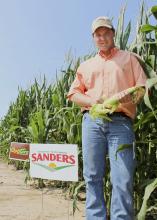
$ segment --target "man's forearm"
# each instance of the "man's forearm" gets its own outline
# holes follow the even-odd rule
[[[95,100],[88,96],[84,94],[80,93],[76,93],[71,96],[71,101],[77,104],[82,107],[87,107],[91,106],[96,103],[101,103],[103,102],[102,99]],[[121,104],[125,103],[130,104],[128,103],[134,104],[138,104],[141,100],[143,97],[145,93],[145,89],[143,87],[143,90],[139,92],[139,90],[136,95],[136,99],[133,100],[130,94],[127,95],[123,98],[122,98],[119,100]]]
[[[88,96],[84,94],[78,93],[76,93],[72,95],[71,100],[73,102],[77,104],[82,107],[91,106],[91,98]]]
[[[125,103],[130,104],[128,103],[134,104],[138,104],[142,99],[145,93],[145,88],[142,88],[139,92],[138,90],[134,96],[133,96],[129,94],[124,97],[121,99],[120,98],[120,102],[121,104]]]

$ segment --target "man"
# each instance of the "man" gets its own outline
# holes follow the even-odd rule
[[[105,173],[105,157],[108,152],[110,163],[110,171],[112,187],[112,191],[110,215],[111,220],[134,220],[133,199],[133,180],[134,170],[136,166],[136,159],[134,153],[133,143],[135,139],[135,135],[133,129],[133,122],[136,115],[136,109],[137,103],[139,103],[145,92],[139,93],[135,104],[133,103],[129,94],[121,99],[121,103],[114,113],[109,116],[112,120],[111,122],[103,120],[102,118],[96,118],[94,121],[89,114],[89,110],[91,106],[97,103],[102,103],[103,99],[101,98],[108,98],[121,92],[122,91],[134,86],[141,86],[145,87],[146,80],[147,78],[134,54],[127,51],[123,51],[116,47],[114,41],[115,31],[111,21],[108,17],[97,17],[92,24],[92,35],[95,43],[99,50],[95,56],[81,63],[77,70],[76,77],[72,84],[68,93],[67,98],[81,106],[81,111],[83,112],[82,125],[82,142],[83,164],[83,171],[86,187],[86,220],[106,220],[106,209],[104,197],[103,180]],[[131,144],[131,147],[119,152],[118,151],[117,160],[115,156],[118,146],[121,144]]]

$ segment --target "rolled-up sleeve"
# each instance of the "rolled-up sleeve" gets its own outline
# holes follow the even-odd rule
[[[133,55],[131,55],[131,65],[134,77],[135,82],[135,86],[146,86],[147,77],[144,71],[137,58]]]
[[[68,92],[66,97],[67,97],[68,100],[71,100],[72,95],[78,93],[80,93],[84,94],[85,90],[84,80],[83,79],[83,75],[82,75],[80,66],[79,66],[76,72],[76,74],[75,78],[70,87],[69,92]]]

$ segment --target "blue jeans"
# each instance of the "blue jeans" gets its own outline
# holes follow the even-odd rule
[[[86,188],[86,220],[106,220],[106,208],[104,196],[104,185],[103,178],[105,174],[105,160],[107,153],[109,158],[110,164],[110,175],[111,179],[112,189],[110,216],[111,220],[134,220],[133,197],[133,178],[134,172],[136,165],[136,160],[134,150],[134,146],[135,134],[133,130],[133,119],[120,115],[114,115],[110,116],[113,122],[106,121],[101,118],[92,119],[88,112],[83,114],[82,123],[82,143],[83,165],[83,175],[85,180]],[[131,144],[131,147],[122,150],[117,153],[117,160],[116,157],[116,151],[119,144]]]

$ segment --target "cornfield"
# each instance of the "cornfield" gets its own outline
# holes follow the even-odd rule
[[[27,90],[19,89],[19,93],[15,102],[10,104],[8,111],[0,123],[0,156],[9,163],[13,163],[17,169],[24,169],[26,172],[26,181],[30,178],[28,174],[29,166],[29,162],[11,161],[8,159],[9,147],[11,142],[42,143],[74,143],[78,145],[79,149],[78,158],[79,156],[79,182],[74,183],[70,182],[52,181],[56,187],[61,187],[68,190],[69,194],[73,200],[73,215],[77,207],[77,201],[80,197],[80,192],[85,192],[85,185],[83,177],[83,172],[81,140],[81,129],[82,115],[79,106],[67,100],[66,96],[69,90],[71,84],[75,77],[76,71],[81,61],[87,59],[95,54],[93,51],[93,54],[87,55],[82,58],[75,59],[70,58],[65,69],[59,75],[56,75],[56,82],[53,84],[48,84],[45,77],[40,82],[35,79],[34,83]],[[138,105],[136,119],[134,123],[134,129],[136,137],[136,148],[137,166],[134,181],[134,208],[138,220],[151,219],[157,219],[157,115],[157,84],[151,88],[151,94],[150,99],[146,104],[144,100]],[[129,44],[129,39],[131,31],[131,22],[129,22],[125,29],[124,24],[125,7],[120,11],[120,15],[118,21],[115,40],[117,46],[124,50],[126,49],[135,53],[140,56],[139,60],[149,79],[157,78],[157,26],[149,24],[150,18],[152,15],[157,22],[157,6],[152,7],[151,11],[146,12],[143,2],[141,6],[134,39]],[[105,190],[104,194],[107,202],[108,211],[110,206],[111,187],[109,173],[109,161],[107,157],[107,172],[104,180]],[[38,187],[44,187],[45,180],[38,179]]]

